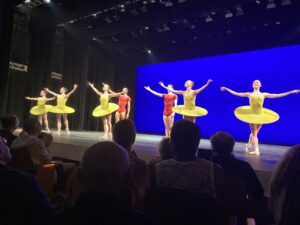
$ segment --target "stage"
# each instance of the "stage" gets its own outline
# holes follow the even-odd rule
[[[86,149],[96,143],[104,140],[99,138],[104,134],[100,132],[81,131],[71,131],[69,137],[64,131],[61,136],[54,135],[53,145],[50,148],[51,153],[57,158],[70,160],[80,162],[83,154]],[[235,146],[234,153],[237,158],[244,160],[250,163],[255,170],[265,189],[267,196],[268,194],[268,187],[271,174],[277,162],[289,147],[287,146],[270,145],[262,144],[260,146],[261,155],[258,156],[246,154],[244,149],[245,143],[241,142],[237,142]],[[159,135],[137,134],[136,142],[133,147],[133,148],[141,159],[147,161],[153,156],[157,156],[157,148],[159,141],[164,137]],[[200,143],[199,147],[205,149],[209,149],[211,148],[209,140],[203,139]]]

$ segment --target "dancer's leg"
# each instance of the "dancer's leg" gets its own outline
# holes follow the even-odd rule
[[[260,155],[259,145],[258,138],[258,134],[262,126],[261,124],[251,124],[250,127],[251,127],[252,139],[252,140],[255,150],[254,152],[250,152],[250,154],[253,154]]]
[[[68,114],[62,114],[65,127],[65,129],[67,133],[67,135],[70,135],[69,126],[67,115]]]
[[[44,121],[45,127],[45,129],[48,130],[46,131],[50,133],[49,125],[48,122],[47,113],[46,113],[42,115]]]
[[[163,114],[163,118],[165,129],[165,136],[168,137],[169,137],[169,126],[168,117],[164,115]]]
[[[108,137],[111,138],[112,138],[112,123],[111,122],[112,114],[108,114],[110,115],[107,115],[107,119],[108,129]]]
[[[116,112],[115,115],[115,121],[116,123],[120,121],[121,117],[120,119],[121,116],[119,112]]]
[[[42,121],[42,115],[38,115],[38,120],[42,127],[43,124]]]
[[[174,122],[174,116],[172,113],[172,115],[168,117],[169,127],[169,138],[170,136],[171,130],[173,126]]]
[[[107,116],[103,116],[102,118],[103,126],[104,134],[102,138],[105,139],[109,138],[108,137],[108,120]]]
[[[57,124],[57,130],[56,134],[60,135],[61,133],[61,114],[57,114],[56,116]]]

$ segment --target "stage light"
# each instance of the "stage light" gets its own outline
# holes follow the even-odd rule
[[[144,29],[146,30],[149,30],[149,27],[147,26],[146,25]]]
[[[244,12],[241,5],[237,5],[235,6],[236,12],[236,16],[240,16],[244,15]]]
[[[267,9],[271,9],[276,8],[276,5],[274,0],[268,0],[267,6],[266,7]]]
[[[28,3],[32,2],[30,1],[32,0],[26,0],[23,2]]]
[[[147,51],[148,54],[151,54],[152,52],[149,48]]]
[[[281,4],[283,6],[291,5],[291,1],[289,0],[283,0]]]
[[[258,4],[261,4],[261,1],[259,0],[254,1]]]
[[[156,0],[150,0],[151,3],[156,3]]]
[[[44,0],[45,3],[51,3],[51,0]]]
[[[232,18],[233,16],[232,12],[229,10],[228,10],[225,12],[225,16],[223,17],[228,18]]]
[[[280,21],[276,21],[275,23],[276,25],[280,25],[282,23]]]
[[[95,17],[97,17],[97,14],[95,13],[92,15]]]
[[[98,40],[96,39],[98,38],[93,38],[94,41]]]

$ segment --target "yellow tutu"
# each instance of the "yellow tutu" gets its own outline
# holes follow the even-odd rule
[[[119,107],[118,105],[113,103],[109,103],[109,96],[106,94],[102,94],[100,98],[100,105],[98,106],[93,110],[92,115],[95,117],[100,117],[111,114],[119,109]]]
[[[37,102],[37,106],[35,106],[30,109],[30,113],[33,115],[40,115],[50,112],[53,107],[52,105],[46,105],[46,100],[43,98],[38,98]]]
[[[57,105],[52,108],[50,112],[52,113],[61,114],[67,114],[74,113],[75,111],[75,109],[70,107],[66,106],[67,98],[60,96],[58,96],[57,99]]]
[[[184,105],[180,105],[173,107],[173,111],[176,113],[186,116],[196,117],[208,115],[208,111],[206,109],[199,107],[195,106],[196,96],[197,95],[184,95]]]
[[[206,109],[199,107],[195,107],[192,109],[187,109],[185,105],[181,105],[173,107],[173,112],[183,115],[188,116],[195,117],[204,116],[208,114],[208,111]]]
[[[264,98],[263,94],[251,94],[249,99],[250,101],[250,106],[242,106],[235,109],[234,113],[237,118],[242,121],[247,123],[256,124],[267,124],[275,122],[280,118],[278,114],[275,112],[271,110],[264,108],[263,109]]]

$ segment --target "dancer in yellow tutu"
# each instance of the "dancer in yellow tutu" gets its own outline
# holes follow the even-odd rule
[[[278,94],[262,93],[261,91],[260,93],[261,83],[258,79],[253,82],[253,92],[243,92],[245,93],[236,92],[230,89],[225,87],[221,87],[221,91],[227,91],[232,94],[239,97],[249,97],[250,106],[244,106],[236,108],[234,112],[235,116],[240,120],[244,122],[249,123],[251,132],[248,143],[246,145],[246,152],[249,152],[251,154],[260,155],[258,136],[258,134],[263,124],[267,124],[275,122],[279,119],[279,115],[275,112],[269,109],[263,108],[264,98],[278,98],[286,96],[292,94],[299,93],[299,90],[295,90]],[[254,151],[250,152],[249,151],[253,145],[254,147]]]
[[[103,83],[103,89],[102,87],[103,92],[101,92],[97,89],[95,88],[93,83],[88,82],[89,85],[100,98],[100,105],[95,108],[91,114],[95,117],[101,117],[102,119],[103,124],[104,136],[101,138],[105,139],[112,138],[112,128],[111,119],[112,113],[118,110],[119,106],[118,105],[113,103],[109,103],[110,98],[112,97],[116,97],[122,94],[124,92],[111,94],[109,93],[110,87],[108,84]]]
[[[32,107],[30,111],[31,114],[37,116],[39,121],[42,126],[44,121],[45,128],[47,132],[50,132],[49,126],[48,124],[47,113],[50,112],[53,107],[52,105],[46,105],[46,102],[50,101],[55,99],[55,97],[49,98],[46,97],[47,92],[45,90],[41,90],[40,95],[40,97],[24,97],[26,98],[24,99],[37,101],[37,106]]]
[[[72,108],[65,105],[68,99],[75,91],[78,87],[78,85],[76,84],[74,84],[73,88],[68,94],[67,92],[67,88],[63,87],[60,88],[60,94],[54,93],[56,92],[51,91],[47,88],[45,88],[46,91],[51,94],[57,97],[57,105],[52,108],[50,112],[54,113],[56,114],[57,122],[57,130],[56,134],[61,135],[61,128],[62,124],[61,121],[61,117],[63,117],[64,125],[65,125],[65,129],[68,135],[70,134],[69,127],[68,119],[67,118],[67,114],[74,113],[75,111],[76,110]]]
[[[183,95],[184,99],[184,105],[180,105],[173,107],[173,111],[176,113],[183,115],[183,118],[192,122],[195,123],[196,119],[196,117],[203,116],[207,115],[207,110],[203,108],[195,106],[196,99],[196,95],[203,91],[204,89],[208,87],[211,82],[213,82],[210,78],[205,85],[198,89],[194,90],[192,89],[194,85],[194,82],[190,80],[185,81],[185,86],[186,90],[185,91],[181,90],[174,90],[164,85],[163,82],[159,82],[159,83],[162,87],[175,94],[178,94]]]

